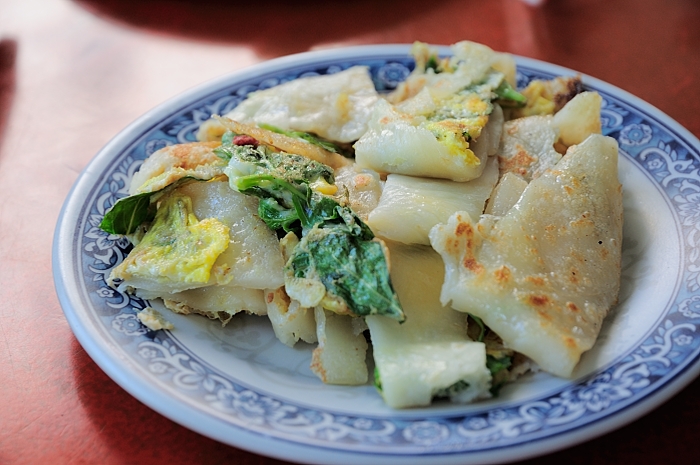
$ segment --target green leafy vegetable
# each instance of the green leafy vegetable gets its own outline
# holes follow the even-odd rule
[[[491,355],[487,355],[487,360],[486,364],[493,376],[503,370],[507,370],[511,365],[512,361],[512,357],[508,356],[497,358]]]
[[[133,233],[142,222],[152,221],[155,216],[156,210],[155,205],[151,204],[150,200],[153,193],[147,192],[122,198],[117,201],[109,211],[107,211],[99,226],[101,229],[110,234],[120,234],[124,235]]]
[[[142,223],[152,221],[156,213],[156,206],[153,201],[155,196],[161,196],[166,190],[170,190],[187,182],[204,180],[188,176],[179,179],[173,183],[157,191],[140,193],[119,199],[106,213],[99,226],[101,229],[110,234],[128,235],[134,233]]]
[[[389,279],[389,273],[382,245],[377,241],[365,240],[342,227],[320,228],[316,227],[305,235],[295,249],[288,265],[296,278],[307,278],[321,281],[330,297],[340,297],[354,314],[361,316],[380,314],[402,320],[403,312]]]
[[[218,155],[230,161],[225,171],[232,189],[261,198],[257,214],[274,231],[292,232],[302,239],[289,258],[287,266],[287,290],[291,297],[296,288],[288,279],[298,278],[322,283],[326,291],[324,303],[332,310],[345,311],[330,304],[340,300],[349,311],[357,315],[382,314],[402,321],[405,317],[390,282],[389,272],[382,244],[373,240],[374,236],[370,229],[354,212],[331,197],[316,191],[311,187],[320,182],[327,185],[334,182],[332,170],[327,166],[300,156],[273,152],[264,147],[226,145],[216,149]],[[297,292],[304,293],[303,286]]]
[[[445,388],[440,389],[435,393],[435,397],[441,398],[450,397],[454,396],[457,393],[467,389],[470,385],[465,380],[460,380]]]
[[[281,205],[273,198],[260,199],[258,210],[258,215],[263,219],[270,229],[277,231],[280,230],[287,232],[293,231],[300,232],[298,227],[299,217],[296,209],[292,209],[286,208]]]
[[[498,358],[491,355],[487,354],[486,366],[490,371],[492,375],[492,386],[490,392],[496,397],[502,387],[507,381],[508,370],[512,363],[512,356],[505,356]]]
[[[425,65],[426,72],[429,69],[433,69],[433,71],[437,74],[443,71],[440,66],[440,62],[437,55],[435,54],[431,54],[428,59]]]
[[[480,318],[470,313],[468,315],[470,323],[468,327],[470,336],[476,341],[485,343],[487,348],[486,365],[492,376],[492,386],[490,391],[493,396],[497,396],[499,391],[508,380],[509,374],[509,370],[512,364],[512,355],[504,355],[510,351],[499,349],[501,346],[500,339],[495,336]],[[478,328],[472,328],[471,322],[474,322]]]
[[[273,230],[293,231],[297,236],[302,236],[304,230],[310,230],[316,223],[343,223],[342,216],[338,209],[340,205],[333,199],[314,192],[309,185],[320,181],[329,185],[334,182],[333,170],[329,167],[301,156],[272,152],[263,146],[258,147],[227,145],[216,149],[217,154],[229,160],[229,165],[225,171],[229,177],[230,186],[239,192],[261,198],[258,211],[259,216]]]

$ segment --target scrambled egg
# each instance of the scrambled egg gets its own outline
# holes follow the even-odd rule
[[[428,117],[429,121],[422,124],[422,126],[432,132],[438,142],[445,146],[451,155],[463,157],[467,163],[477,165],[482,163],[470,148],[470,141],[478,138],[487,122],[493,107],[489,100],[474,92],[465,92],[451,96],[439,103],[438,109]]]
[[[548,80],[533,80],[528,85],[521,93],[527,97],[527,103],[525,107],[513,110],[510,118],[517,118],[536,115],[553,115],[563,108],[570,100],[583,91],[582,81],[580,77],[567,77],[561,76],[554,79]]]
[[[212,268],[217,258],[229,245],[229,228],[214,217],[199,221],[192,212],[191,198],[182,195],[174,194],[164,199],[149,230],[124,261],[114,269],[111,278],[124,280],[139,279],[157,282],[183,283],[192,287],[205,284],[209,281]]]
[[[463,156],[468,163],[476,165],[482,163],[479,159],[469,147],[469,140],[479,135],[488,120],[488,116],[479,116],[481,117],[457,120],[449,119],[436,122],[429,122],[424,124],[425,128],[431,131],[436,138],[438,142],[445,146],[450,154],[457,156]],[[476,136],[471,135],[476,133]]]

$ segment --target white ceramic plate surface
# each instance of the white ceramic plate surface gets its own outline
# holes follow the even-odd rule
[[[100,367],[128,392],[161,414],[199,433],[237,447],[286,460],[313,463],[436,464],[489,463],[523,459],[579,443],[628,423],[663,402],[698,375],[700,344],[700,195],[700,141],[666,115],[628,93],[585,75],[584,86],[603,95],[603,133],[618,139],[620,179],[624,187],[625,215],[621,301],[607,319],[595,348],[585,354],[573,380],[561,380],[545,374],[530,375],[504,389],[497,399],[466,406],[438,403],[428,408],[397,411],[387,408],[372,386],[344,387],[323,385],[308,369],[312,347],[302,344],[292,350],[277,341],[266,318],[237,315],[225,328],[203,317],[174,315],[152,301],[175,325],[174,331],[148,331],[135,316],[148,303],[108,288],[105,281],[111,269],[122,260],[129,246],[124,239],[106,234],[97,227],[103,215],[117,199],[126,195],[129,179],[147,156],[165,145],[193,140],[197,127],[212,114],[225,114],[251,92],[306,75],[333,73],[356,64],[368,65],[379,91],[390,90],[413,68],[407,44],[357,47],[307,53],[269,61],[206,84],[177,97],[152,110],[116,136],[87,166],[68,196],[56,227],[53,254],[55,284],[63,310],[78,340]],[[531,79],[577,74],[570,70],[529,59],[518,58],[518,83],[521,88]]]

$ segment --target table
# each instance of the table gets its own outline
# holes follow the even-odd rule
[[[51,268],[52,234],[64,199],[82,169],[108,140],[141,114],[177,93],[208,80],[267,59],[296,52],[355,44],[426,42],[448,44],[464,38],[484,43],[495,49],[549,61],[600,78],[648,101],[700,137],[700,4],[692,0],[551,0],[536,8],[517,0],[435,0],[424,4],[392,0],[349,0],[338,4],[311,0],[272,0],[251,5],[231,0],[4,0],[0,4],[0,334],[0,464],[67,463],[225,463],[269,465],[286,463],[224,445],[185,429],[142,405],[108,378],[87,355],[71,333],[55,294]],[[700,423],[700,380],[696,380],[663,406],[631,424],[590,442],[522,463],[606,464],[700,462],[700,442],[695,439]]]

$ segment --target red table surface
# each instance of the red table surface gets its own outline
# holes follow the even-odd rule
[[[146,111],[182,91],[210,79],[274,57],[308,50],[358,44],[428,42],[444,45],[465,39],[486,43],[493,48],[566,66],[614,84],[659,108],[700,137],[700,2],[689,0],[550,0],[541,7],[531,7],[517,0],[438,0],[410,3],[403,0],[352,0],[336,3],[309,0],[242,2],[234,0],[1,0],[0,5],[0,389],[0,463],[203,463],[276,464],[285,463],[219,443],[171,422],[131,397],[96,366],[73,336],[56,297],[51,268],[52,235],[62,203],[81,170],[110,138]],[[700,441],[696,440],[700,422],[700,381],[695,381],[666,403],[635,422],[594,440],[523,463],[611,464],[626,463],[700,463]]]

